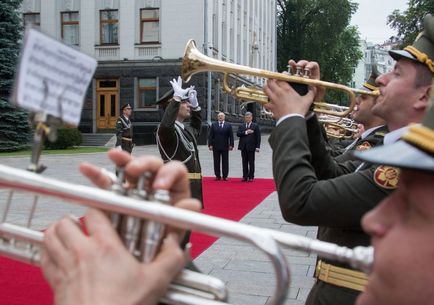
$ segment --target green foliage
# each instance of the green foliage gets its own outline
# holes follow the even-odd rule
[[[397,35],[390,38],[391,42],[400,42],[398,48],[403,48],[413,43],[417,35],[422,31],[423,23],[423,17],[429,13],[434,14],[434,1],[430,0],[408,0],[408,7],[403,13],[399,10],[394,10],[391,15],[388,16],[388,20],[387,22],[389,26],[398,31]]]
[[[18,42],[21,38],[22,24],[18,11],[18,9],[21,3],[21,0],[4,0],[0,2],[0,82],[0,96],[8,96],[13,83],[15,69],[19,51],[19,47]]]
[[[277,43],[277,62],[279,71],[286,70],[288,59],[300,60],[305,59],[319,62],[321,69],[321,78],[328,81],[337,83],[348,84],[352,78],[353,70],[363,55],[359,49],[359,35],[356,28],[349,26],[351,15],[357,10],[357,4],[346,0],[278,0]]]
[[[4,0],[0,2],[0,96],[0,151],[14,151],[23,149],[28,147],[30,129],[28,122],[27,113],[17,109],[7,102],[4,98],[10,95],[11,90],[14,79],[14,75],[19,51],[19,41],[21,38],[22,25],[18,10],[22,0]]]
[[[30,127],[27,120],[27,113],[19,110],[14,107],[8,102],[6,100],[0,99],[0,151],[14,151],[23,149],[28,147]]]
[[[78,129],[74,128],[60,128],[58,131],[57,140],[54,142],[45,141],[45,148],[48,149],[64,149],[72,147],[81,145],[82,141],[82,137],[80,132]]]

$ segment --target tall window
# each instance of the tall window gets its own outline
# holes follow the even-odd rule
[[[62,39],[66,44],[71,45],[79,45],[79,13],[77,12],[61,12],[61,35]]]
[[[137,108],[155,108],[156,106],[155,102],[157,99],[157,80],[154,78],[142,78],[138,80],[138,99]]]
[[[160,39],[159,34],[159,8],[147,8],[140,10],[140,27],[141,43],[158,43]]]
[[[24,13],[23,15],[23,19],[24,27],[26,27],[29,25],[31,25],[38,28],[40,27],[40,13]]]
[[[100,44],[118,44],[118,10],[100,10]]]

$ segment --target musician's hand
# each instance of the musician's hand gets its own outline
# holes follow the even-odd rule
[[[153,189],[167,190],[170,194],[171,201],[178,207],[195,211],[199,211],[201,206],[198,200],[191,198],[190,187],[186,167],[180,161],[174,161],[164,164],[161,158],[153,156],[144,156],[136,158],[126,152],[113,149],[108,152],[109,157],[117,167],[124,168],[126,182],[124,187],[136,187],[139,177],[146,172],[150,172],[152,177],[150,182]],[[80,171],[99,187],[107,189],[113,184],[113,180],[99,168],[89,163],[82,163],[80,166]],[[184,231],[177,230],[178,234],[182,235]]]
[[[301,60],[297,62],[296,62],[292,59],[288,61],[288,65],[291,66],[293,71],[297,71],[296,70],[298,66],[302,71],[308,70],[309,72],[309,78],[311,79],[320,80],[320,68],[318,63],[313,61]],[[317,87],[316,90],[317,90],[316,94],[314,98],[314,101],[322,101],[324,100],[325,92],[325,88],[321,87]]]
[[[270,102],[264,105],[264,109],[265,108],[273,113],[273,117],[277,120],[286,115],[293,114],[298,114],[305,116],[308,112],[313,101],[316,92],[316,88],[310,86],[308,93],[304,96],[300,96],[286,81],[282,81],[271,79],[269,79],[266,83],[264,87],[264,92],[268,95]]]
[[[209,150],[212,151],[213,150],[213,146],[209,146]]]
[[[86,216],[86,225],[90,236],[85,236],[77,224],[67,218],[53,224],[45,231],[44,248],[41,259],[41,266],[45,277],[53,289],[55,302],[56,305],[71,305],[80,304],[84,305],[155,304],[164,294],[168,285],[182,268],[184,264],[184,257],[179,245],[177,235],[171,235],[166,238],[161,250],[152,263],[146,264],[139,263],[125,248],[105,215],[101,211],[90,209]]]

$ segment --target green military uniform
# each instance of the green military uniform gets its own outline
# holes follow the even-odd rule
[[[290,117],[279,124],[268,139],[273,150],[273,172],[279,197],[279,202],[283,217],[288,221],[297,224],[319,226],[318,239],[347,247],[364,246],[369,245],[369,237],[361,230],[360,221],[363,215],[374,207],[396,187],[396,181],[385,181],[375,178],[384,170],[379,167],[373,167],[354,173],[361,162],[355,161],[349,161],[342,163],[338,163],[327,153],[325,145],[320,143],[314,143],[317,139],[309,138],[306,120],[301,117]],[[318,280],[309,296],[307,304],[352,304],[359,292],[355,290],[329,284]],[[324,260],[325,262],[340,267],[349,268],[348,265]],[[321,135],[317,133],[317,138],[321,139]]]
[[[344,153],[334,159],[339,162],[342,162],[350,160],[354,160],[353,151],[359,151],[366,150],[379,145],[383,144],[384,137],[389,131],[387,126],[383,125],[374,129],[368,134],[363,137],[358,138],[345,149]]]
[[[131,154],[133,147],[134,146],[132,141],[133,135],[133,127],[131,121],[127,118],[122,115],[117,119],[116,124],[116,147],[121,146],[122,150],[129,152]]]
[[[183,162],[186,166],[188,170],[192,197],[200,200],[203,206],[201,167],[197,145],[197,140],[200,134],[202,120],[200,108],[198,110],[192,109],[190,121],[190,125],[186,126],[176,121],[179,109],[181,103],[171,99],[165,110],[163,117],[157,131],[157,142],[161,156],[165,161],[176,160]]]
[[[372,166],[367,162],[362,170],[355,171],[359,166],[358,162],[351,160],[339,163],[334,160],[327,152],[324,141],[319,132],[314,130],[317,123],[307,122],[304,117],[292,116],[281,122],[271,134],[269,141],[273,151],[273,172],[279,197],[279,202],[283,217],[288,221],[302,225],[319,225],[318,239],[349,247],[369,245],[369,237],[361,230],[360,223],[362,216],[396,188],[399,177],[399,169],[384,165]],[[421,126],[410,127],[410,132],[402,137],[405,141],[395,142],[393,153],[387,146],[362,152],[355,151],[369,162],[380,164],[396,165],[402,167],[426,169],[434,168],[432,157],[432,138],[422,136],[428,134],[432,135],[432,131],[426,131],[433,128],[433,115],[428,115]],[[327,268],[325,274],[322,266],[317,266],[319,280],[315,284],[308,297],[306,304],[353,304],[366,279],[362,279],[360,284],[356,284],[354,279],[360,280],[360,275],[349,269],[345,264],[324,260]],[[393,50],[388,53],[397,60],[404,58],[415,61],[427,66],[430,71],[434,73],[434,18],[430,15],[424,19],[425,31],[420,34],[414,44],[402,50]],[[378,157],[380,148],[387,157]],[[422,147],[425,152],[421,152],[412,146]],[[332,272],[334,277],[328,276]],[[405,152],[402,156],[399,151]]]

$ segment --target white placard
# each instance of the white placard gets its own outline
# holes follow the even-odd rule
[[[23,50],[22,50],[16,83],[14,90],[14,100],[21,107],[28,110],[36,112],[44,112],[58,118],[67,123],[77,126],[80,120],[84,97],[97,65],[97,61],[93,58],[74,49],[34,29],[29,29],[26,33]]]

